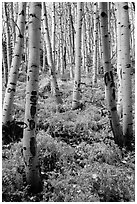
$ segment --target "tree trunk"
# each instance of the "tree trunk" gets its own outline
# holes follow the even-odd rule
[[[25,23],[26,3],[20,3],[20,7],[19,11],[17,24],[19,29],[17,29],[17,38],[14,51],[12,63],[10,71],[9,76],[8,82],[6,90],[5,95],[3,106],[3,117],[2,121],[4,125],[5,124],[12,121],[12,109],[13,103],[16,87],[16,85],[18,77],[18,70],[20,66],[21,62],[22,52],[23,50],[24,34]]]
[[[57,104],[59,104],[63,103],[61,98],[57,82],[55,71],[55,69],[52,56],[52,50],[51,46],[49,33],[48,29],[48,25],[47,14],[45,3],[44,2],[42,3],[43,9],[43,17],[44,21],[45,31],[44,33],[46,42],[47,50],[47,55],[48,63],[50,67],[51,73],[51,84],[53,91],[53,92],[55,95]]]
[[[13,48],[14,48],[16,40],[16,35],[15,28],[14,15],[14,5],[13,4],[15,3],[11,2],[10,3],[11,9],[10,7],[11,11],[11,21],[12,31],[12,35],[13,41],[12,39],[13,43]]]
[[[116,3],[117,9],[117,69],[118,81],[117,86],[118,90],[117,103],[117,109],[119,117],[120,118],[122,118],[122,107],[123,109],[122,104],[122,73],[121,58],[121,22],[120,18],[121,14],[121,9],[120,11],[119,4],[121,3]]]
[[[75,65],[76,66],[75,69],[74,86],[73,89],[73,94],[72,109],[77,109],[79,107],[80,93],[81,74],[81,38],[82,22],[82,9],[83,3],[79,2],[78,4],[77,2],[77,20],[76,37],[76,50]]]
[[[126,146],[130,148],[130,147],[133,134],[132,127],[132,91],[131,72],[130,51],[130,23],[129,25],[128,3],[126,2],[122,2],[121,4],[120,2],[121,20],[121,57],[122,75],[122,80],[123,86],[122,90],[123,104],[123,131],[125,147]]]
[[[53,2],[52,5],[52,52],[54,67],[55,65],[55,51],[56,53],[55,48],[55,38],[56,26],[55,13],[55,2]]]
[[[8,79],[8,72],[7,59],[6,45],[6,41],[3,41],[2,39],[2,53],[3,65],[4,79],[4,83],[5,87],[7,87]]]
[[[63,42],[64,41],[63,37],[64,39],[63,34],[63,27],[62,29],[63,25],[63,17],[64,16],[60,15],[60,20],[59,18],[60,24],[60,73],[62,77],[64,74],[64,65],[63,50]],[[61,10],[61,3],[59,3],[60,7]]]
[[[94,11],[94,46],[93,61],[93,75],[92,82],[94,86],[97,82],[97,47],[98,43],[97,45],[98,37],[98,8],[97,1],[94,5],[95,10]]]
[[[111,66],[110,55],[109,39],[108,26],[108,20],[107,7],[107,3],[105,2],[101,2],[100,5],[101,15],[100,13],[101,19],[101,31],[102,43],[103,57],[103,61],[105,72],[104,78],[105,84],[105,90],[106,100],[109,112],[110,112],[110,122],[114,136],[114,139],[116,143],[120,146],[123,146],[123,136],[121,127],[119,122],[119,118],[117,112],[116,104],[115,91],[115,87],[112,70]]]
[[[7,48],[7,56],[8,70],[9,71],[11,66],[12,58],[12,49],[11,40],[11,36],[9,35],[11,35],[10,31],[9,16],[7,9],[8,11],[8,4],[10,3],[4,2],[4,9],[5,17],[6,25],[5,23],[6,27],[6,34]]]
[[[24,131],[23,140],[23,157],[25,166],[26,178],[27,184],[31,186],[30,187],[31,191],[36,193],[41,191],[42,190],[42,186],[40,174],[40,170],[37,153],[36,135],[37,113],[38,90],[38,77],[39,73],[40,55],[40,46],[41,24],[41,3],[39,2],[33,2],[35,3],[30,3],[30,10],[29,31],[29,54],[28,67],[27,78],[26,95],[25,114],[24,123],[25,123],[27,127]]]
[[[86,22],[87,18],[86,17],[86,13],[83,19],[83,40],[82,44],[84,45],[82,46],[83,52],[83,69],[85,72],[86,77],[90,76],[89,75],[88,70],[88,63],[87,59],[88,55],[87,40],[87,35],[86,31],[87,33],[86,26]]]
[[[70,71],[70,79],[73,79],[74,77],[74,63],[73,48],[73,41],[72,37],[73,33],[72,34],[72,29],[73,25],[72,27],[73,22],[71,12],[71,5],[69,1],[68,4],[68,8],[69,22],[69,26],[68,24],[69,28],[67,29],[69,29],[68,33],[69,32],[68,40],[69,44],[69,49],[68,47],[69,51],[69,59],[70,69],[69,67]]]

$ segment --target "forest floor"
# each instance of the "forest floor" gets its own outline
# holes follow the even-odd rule
[[[38,111],[37,141],[39,160],[40,158],[41,171],[43,186],[43,191],[37,194],[33,194],[29,192],[29,188],[25,182],[24,175],[25,175],[21,149],[22,149],[22,139],[18,142],[13,142],[3,146],[2,157],[3,155],[2,184],[2,196],[3,202],[89,202],[128,202],[135,201],[135,150],[130,151],[126,151],[126,149],[120,149],[114,142],[109,122],[107,111],[105,107],[105,98],[103,78],[98,78],[98,83],[93,88],[91,85],[91,79],[89,78],[82,77],[81,94],[81,101],[83,105],[80,110],[71,110],[72,99],[73,81],[69,80],[65,81],[58,80],[59,85],[63,100],[63,105],[56,106],[55,100],[51,95],[48,80],[45,76],[40,75]],[[15,112],[14,110],[15,117],[17,121],[24,121],[25,95],[26,82],[23,74],[20,74],[14,104]],[[135,94],[134,87],[135,83],[133,74],[133,115],[134,117]]]

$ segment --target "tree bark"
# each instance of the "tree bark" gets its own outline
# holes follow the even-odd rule
[[[117,86],[118,90],[117,99],[117,109],[119,117],[120,118],[122,118],[122,108],[123,110],[122,103],[122,73],[121,58],[121,19],[120,21],[121,11],[119,5],[121,3],[116,3],[117,11],[117,69],[118,81]]]
[[[79,107],[80,93],[81,74],[81,38],[82,22],[82,3],[80,2],[78,3],[77,4],[77,20],[76,37],[76,50],[75,65],[76,66],[75,69],[74,86],[73,89],[73,94],[72,109],[77,109]]]
[[[55,69],[52,56],[52,49],[50,39],[48,28],[48,26],[47,13],[46,8],[44,1],[42,4],[43,10],[43,16],[45,32],[44,31],[45,38],[47,49],[47,55],[48,63],[50,67],[51,73],[51,84],[53,91],[53,92],[55,95],[56,100],[57,104],[59,104],[63,103],[63,102],[61,98],[60,92],[58,86],[56,76]]]
[[[2,59],[3,61],[2,60],[3,64],[4,80],[4,84],[6,88],[7,87],[8,79],[8,71],[7,58],[6,45],[6,41],[2,40]]]
[[[98,37],[98,8],[97,1],[94,5],[94,9],[95,7],[94,12],[94,46],[93,61],[93,74],[92,83],[94,86],[97,82],[97,49],[98,51],[97,47],[98,43],[97,45]]]
[[[26,95],[25,114],[24,123],[25,123],[27,127],[24,131],[23,140],[23,157],[25,166],[26,178],[27,184],[30,185],[30,190],[35,193],[39,192],[42,190],[42,186],[40,174],[40,170],[38,158],[37,153],[36,134],[37,114],[38,90],[38,77],[39,73],[40,55],[40,46],[41,24],[41,3],[39,2],[33,2],[35,3],[30,3],[30,10],[29,31],[29,54],[28,67],[27,78]]]
[[[16,87],[16,85],[18,77],[18,70],[20,66],[21,62],[22,53],[23,49],[24,37],[25,19],[26,7],[26,3],[20,3],[20,5],[17,24],[18,25],[17,34],[17,38],[14,51],[12,63],[9,75],[8,82],[5,94],[3,106],[3,117],[2,121],[4,125],[5,124],[12,121],[12,109],[13,103]]]
[[[132,91],[131,72],[130,51],[130,23],[129,25],[128,3],[126,2],[122,2],[121,4],[120,2],[121,18],[121,57],[122,75],[122,80],[123,86],[122,90],[123,106],[123,131],[125,147],[126,146],[130,148],[131,142],[133,136],[132,125]]]
[[[55,2],[53,2],[52,5],[52,52],[54,67],[55,65],[55,52],[56,54],[55,45],[55,39],[56,25],[55,12]]]
[[[116,102],[115,91],[115,87],[112,70],[111,66],[109,41],[108,24],[107,3],[105,2],[101,2],[100,4],[100,8],[101,14],[100,12],[101,20],[101,31],[102,43],[103,57],[103,61],[105,72],[104,78],[105,84],[105,95],[108,108],[110,115],[110,122],[112,129],[114,137],[115,142],[120,146],[122,147],[123,145],[123,138],[122,129],[119,122],[119,118],[117,112]]]
[[[10,30],[9,17],[8,8],[8,4],[10,3],[4,2],[4,10],[6,25],[5,23],[6,27],[6,34],[7,48],[7,57],[8,71],[10,70],[12,59],[12,49],[11,38],[10,34],[11,36]]]

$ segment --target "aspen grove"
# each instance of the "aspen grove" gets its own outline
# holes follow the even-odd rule
[[[2,188],[2,202],[131,202],[135,201],[135,2],[87,2],[2,2]]]

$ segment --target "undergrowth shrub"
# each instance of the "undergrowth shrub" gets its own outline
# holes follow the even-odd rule
[[[24,186],[24,176],[25,172],[24,171],[24,167],[21,150],[22,148],[22,142],[21,142],[13,144],[7,146],[10,148],[4,148],[2,157],[3,157],[2,181],[3,199],[5,199],[5,201],[8,201],[8,197],[10,197],[11,201],[20,201],[20,199],[17,192],[17,196],[13,196],[16,191],[22,191]]]
[[[40,162],[43,187],[43,191],[37,195],[32,194],[28,191],[29,187],[26,185],[24,177],[25,173],[21,150],[22,146],[22,142],[10,144],[3,146],[3,168],[2,172],[3,192],[3,202],[56,202],[126,202],[135,200],[135,194],[134,190],[135,186],[134,182],[135,178],[134,173],[134,152],[130,154],[123,153],[116,144],[115,146],[113,135],[110,128],[109,121],[106,110],[104,108],[105,103],[104,98],[104,90],[103,79],[99,80],[97,85],[92,89],[91,82],[91,78],[82,80],[87,85],[83,85],[81,89],[82,93],[82,98],[81,100],[84,105],[84,109],[80,110],[71,111],[72,93],[72,89],[73,81],[65,82],[60,82],[59,86],[62,93],[63,105],[56,106],[55,98],[51,96],[49,90],[44,90],[45,80],[42,75],[42,83],[40,89],[40,93],[38,105],[38,116],[37,139],[38,153]],[[25,85],[20,82],[17,91],[20,97],[14,97],[18,102],[24,99],[24,91]],[[23,107],[18,114],[17,112],[18,117],[23,118]],[[43,94],[48,97],[44,98]],[[128,166],[128,163],[133,164]]]

